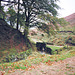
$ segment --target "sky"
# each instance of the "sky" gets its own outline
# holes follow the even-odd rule
[[[59,18],[69,16],[71,14],[75,13],[75,0],[59,0],[59,2],[57,3],[61,8],[62,9],[58,10],[58,16]]]

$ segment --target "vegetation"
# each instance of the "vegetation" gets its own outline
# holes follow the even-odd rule
[[[8,14],[10,17],[9,18],[7,17],[6,16],[7,22],[9,22],[9,24],[13,27],[14,27],[16,22],[16,18],[17,18],[15,10],[11,7],[7,9],[9,10],[5,13]]]
[[[16,70],[14,69],[26,70],[27,71],[28,70],[35,69],[36,66],[33,66],[33,63],[35,65],[36,64],[37,65],[41,63],[43,63],[50,66],[51,65],[52,65],[54,61],[56,62],[60,60],[63,60],[70,57],[75,56],[75,49],[74,51],[75,47],[73,47],[73,48],[68,50],[64,49],[62,49],[64,50],[59,53],[61,54],[56,55],[58,54],[54,55],[42,54],[41,54],[37,52],[32,52],[32,54],[31,54],[27,57],[28,58],[17,62],[9,63],[4,63],[0,64],[0,70],[6,70],[4,71],[11,73],[9,72],[13,72]]]
[[[13,62],[25,59],[32,53],[32,49],[30,49],[25,51],[19,52],[17,52],[15,48],[14,49],[4,50],[6,51],[1,50],[3,51],[3,55],[1,56],[4,56],[0,59],[0,63],[11,62]]]
[[[9,1],[4,1],[2,2],[7,2],[7,4],[5,4],[9,7],[7,12],[6,13],[7,17],[6,15],[6,20],[9,21],[11,26],[17,28],[15,29],[19,29],[23,27],[24,31],[24,35],[27,36],[28,34],[29,28],[31,27],[35,27],[36,25],[39,29],[40,28],[45,32],[50,35],[50,34],[54,34],[55,33],[54,31],[55,29],[58,30],[58,28],[57,24],[64,25],[67,23],[64,19],[60,18],[62,19],[59,19],[55,16],[59,13],[57,13],[57,9],[61,8],[57,5],[56,1],[57,2],[59,0],[45,0],[47,1],[43,0],[39,1],[40,0],[22,0],[22,3],[21,0],[15,1],[16,0],[11,1],[11,0]],[[16,8],[15,7],[17,4],[17,13],[15,10]],[[8,6],[9,4],[10,6]]]
[[[54,51],[60,49],[62,47],[52,46],[46,46],[52,49]]]
[[[65,43],[73,45],[75,45],[75,37],[73,36],[68,37],[65,41]]]
[[[43,0],[39,1],[40,0],[22,0],[22,1],[20,0],[16,1],[14,0],[10,1],[12,0],[6,1],[2,0],[3,2],[7,2],[6,6],[7,5],[9,7],[7,11],[5,13],[3,9],[1,9],[0,10],[4,12],[6,16],[6,18],[4,18],[12,27],[18,29],[16,30],[21,30],[22,27],[23,33],[23,37],[26,38],[24,39],[28,38],[28,34],[30,26],[31,27],[35,27],[35,26],[39,28],[40,29],[41,29],[49,35],[53,34],[52,35],[56,33],[56,32],[54,31],[59,29],[57,25],[58,24],[63,25],[61,24],[66,24],[66,21],[63,19],[59,19],[56,17],[57,13],[57,9],[61,8],[57,5],[56,1],[57,2],[59,0],[45,0],[47,1]],[[33,49],[32,44],[30,41],[26,40],[25,41],[26,43],[29,42],[29,43]],[[0,7],[2,8],[2,5],[0,0]],[[16,5],[17,7],[16,9],[15,7]],[[15,35],[11,36],[14,37],[14,36]],[[15,36],[18,37],[18,35]],[[17,9],[17,12],[16,10]]]
[[[58,13],[57,14],[57,9],[61,8],[55,3],[59,0],[7,0],[9,1],[1,0],[4,2],[8,2],[5,4],[9,7],[7,11],[5,13],[4,9],[5,5],[3,7],[0,0],[0,29],[0,41],[1,39],[0,45],[1,43],[0,48],[2,45],[2,48],[0,50],[0,70],[2,71],[6,71],[8,73],[13,72],[17,69],[22,70],[28,70],[35,69],[36,66],[33,66],[39,64],[44,63],[44,64],[49,66],[53,64],[53,63],[61,60],[61,61],[65,59],[70,57],[75,56],[75,47],[73,47],[73,45],[75,46],[75,37],[74,28],[73,31],[68,33],[67,33],[59,31],[59,27],[64,26],[68,24],[63,18],[60,18],[60,19],[56,17]],[[52,53],[52,55],[51,55],[44,53],[44,54],[40,52],[36,51],[37,50],[35,44],[36,46],[36,41],[39,41],[47,43],[47,47],[44,49],[49,49]],[[37,32],[35,33],[34,31],[32,35],[28,37],[29,31],[29,29],[32,27],[36,27],[41,30],[39,31],[43,33],[42,34]],[[10,26],[6,24],[4,20],[10,24]],[[23,31],[22,33],[19,31]],[[14,7],[17,6],[17,8]],[[42,48],[43,47],[39,48],[42,49]],[[52,51],[50,49],[51,47]],[[32,46],[32,50],[31,48]]]
[[[36,35],[32,35],[29,37],[31,41],[32,40],[33,42],[36,43],[36,40],[40,42],[45,42],[48,43],[48,45],[64,46],[68,44],[68,45],[73,45],[74,46],[74,45],[73,45],[74,44],[74,38],[75,38],[75,36],[74,33],[71,32],[60,31],[56,32],[57,34],[53,36],[47,37],[48,35],[44,33],[37,32]],[[69,41],[69,43],[66,43],[67,41]],[[44,36],[41,35],[43,34]],[[71,40],[70,40],[71,37]],[[73,44],[72,43],[73,43]]]

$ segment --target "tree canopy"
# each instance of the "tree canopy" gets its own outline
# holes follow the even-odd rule
[[[6,2],[8,3],[4,5],[5,7],[5,5],[9,7],[11,6],[14,8],[9,10],[8,11],[7,13],[11,15],[9,19],[11,23],[12,21],[13,25],[15,21],[16,25],[16,29],[18,29],[19,26],[23,26],[24,28],[24,35],[27,35],[28,33],[28,29],[31,27],[38,26],[36,27],[43,29],[41,30],[45,30],[43,31],[49,34],[53,34],[55,28],[57,31],[58,27],[57,24],[62,24],[62,22],[60,22],[64,20],[59,20],[56,16],[58,13],[57,14],[57,9],[61,9],[60,8],[57,4],[57,1],[59,0],[3,0],[1,1]],[[13,14],[16,15],[18,16],[14,16],[14,17],[13,19]],[[16,8],[15,7],[17,6],[17,10],[15,10]],[[17,21],[14,20],[18,19],[17,20]]]

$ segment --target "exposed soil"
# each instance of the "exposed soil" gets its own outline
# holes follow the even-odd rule
[[[27,71],[23,70],[16,70],[15,72],[6,74],[5,75],[75,75],[75,55],[74,57],[68,58],[62,61],[54,62],[50,65],[44,64],[45,63],[41,63],[38,65],[34,65],[34,68],[33,69],[29,68]],[[1,75],[4,75],[2,74],[1,73],[0,71],[0,74]]]

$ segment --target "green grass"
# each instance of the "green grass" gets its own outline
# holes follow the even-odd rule
[[[52,49],[54,51],[60,49],[62,47],[52,46],[46,46]]]
[[[26,69],[26,66],[15,66],[15,69],[24,69],[22,70]]]

